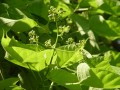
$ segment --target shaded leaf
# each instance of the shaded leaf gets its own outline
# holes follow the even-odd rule
[[[77,76],[73,74],[62,69],[55,69],[51,71],[47,76],[47,78],[55,82],[60,85],[64,86],[70,90],[81,90],[80,84],[79,83],[77,84],[73,84],[77,82],[78,82]]]
[[[117,37],[118,34],[111,29],[102,16],[98,15],[100,16],[92,16],[89,23],[90,25],[91,30],[92,30],[99,35],[109,38]]]
[[[31,1],[27,7],[27,10],[31,13],[39,16],[45,19],[46,20],[48,20],[48,8],[47,3],[44,2],[47,0],[34,0],[32,1]]]
[[[12,89],[14,85],[14,83],[18,81],[18,78],[10,78],[0,81],[0,90],[12,90]]]
[[[81,35],[83,35],[88,32],[89,28],[89,24],[88,20],[83,17],[76,14],[73,14],[71,17],[76,24],[78,28],[78,32],[79,31]]]

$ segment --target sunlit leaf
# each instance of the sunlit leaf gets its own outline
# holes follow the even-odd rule
[[[79,47],[72,45],[63,46],[56,49],[56,50],[58,57],[57,62],[60,67],[66,67],[78,62],[83,59],[83,56],[81,50],[83,50],[83,48],[85,44],[85,41],[84,43],[79,46],[81,47]]]
[[[10,37],[4,38],[3,36],[2,40],[2,44],[7,53],[6,54],[6,59],[11,60],[11,62],[16,63],[14,64],[19,64],[21,66],[30,68],[27,66],[30,65],[35,69],[38,70],[38,71],[43,69],[49,65],[50,63],[53,52],[53,50],[51,49],[39,51],[39,47],[36,46],[36,50],[33,48],[34,49],[30,48],[27,44],[27,46],[18,42],[13,39],[8,38]]]
[[[37,23],[33,20],[29,18],[25,18],[17,20],[9,19],[1,17],[0,16],[0,21],[4,26],[5,24],[7,28],[8,27],[14,31],[17,32],[22,32],[27,31],[36,26],[37,26]]]

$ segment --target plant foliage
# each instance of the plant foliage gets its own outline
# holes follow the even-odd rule
[[[0,49],[1,54],[0,59],[0,90],[119,90],[120,86],[120,55],[119,51],[120,45],[120,0],[1,0],[0,3],[0,42],[1,40]]]

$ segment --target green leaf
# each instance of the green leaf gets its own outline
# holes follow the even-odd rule
[[[46,2],[45,1],[47,0],[35,0],[31,1],[31,3],[27,6],[27,10],[31,13],[39,16],[45,19],[46,20],[48,20],[48,7]]]
[[[29,18],[25,18],[21,19],[13,25],[11,29],[17,32],[22,32],[27,31],[36,26],[37,26],[37,23],[33,20]]]
[[[7,10],[10,18],[13,19],[17,19],[26,18],[24,17],[28,18],[27,17],[21,10],[17,8],[9,7]]]
[[[50,33],[50,31],[48,25],[42,25],[34,27],[35,31],[36,29],[37,34],[40,33],[40,34],[43,33]]]
[[[97,8],[103,4],[105,2],[102,0],[89,0],[90,7],[91,5],[92,7]]]
[[[81,90],[81,87],[79,83],[77,85],[78,80],[76,76],[76,75],[73,74],[69,72],[62,69],[55,69],[51,71],[50,71],[48,75],[47,74],[47,78],[53,81],[54,82],[55,82],[60,85],[64,86],[70,90]],[[77,84],[74,84],[75,83]]]
[[[111,7],[111,6],[105,3],[103,4],[99,7],[99,8],[105,12],[106,13],[110,14],[114,14],[114,12]]]
[[[88,0],[78,0],[79,4],[79,6],[83,8],[88,7],[90,6]]]
[[[48,90],[50,83],[47,79],[42,73],[30,70],[26,69],[24,70],[18,74],[19,80],[20,78],[21,86],[22,87],[26,90]]]
[[[26,90],[22,88],[23,87],[17,86],[13,86],[15,87],[11,90]]]
[[[23,0],[25,1],[21,0],[6,0],[4,1],[10,5],[10,6],[22,9],[24,9],[29,2],[29,0]]]
[[[78,62],[83,59],[83,56],[81,52],[79,51],[83,49],[85,42],[84,43],[84,44],[79,47],[77,47],[73,45],[69,45],[60,47],[56,49],[57,55],[58,57],[57,62],[60,67],[64,67],[71,66],[73,64]]]
[[[7,9],[9,8],[8,4],[4,3],[0,3],[0,14],[1,16],[5,14]]]
[[[2,45],[6,51],[7,52],[5,57],[10,61],[21,66],[29,68],[28,64],[29,65],[33,68],[32,69],[34,68],[34,70],[38,70],[38,71],[43,69],[47,67],[50,63],[51,58],[53,53],[53,50],[52,49],[48,49],[40,51],[35,51],[37,50],[40,50],[39,45],[38,47],[36,46],[35,45],[36,49],[36,50],[35,49],[31,49],[30,46],[22,44],[17,41],[13,40],[15,39],[10,39],[9,37],[5,38],[3,36],[2,41]]]
[[[90,68],[86,63],[80,63],[77,68],[77,75],[79,79],[79,82],[84,85],[95,87],[102,87],[102,83],[100,81]],[[95,83],[90,81],[95,81],[93,80],[97,81]]]
[[[36,26],[37,26],[37,23],[33,20],[29,18],[25,18],[17,20],[9,19],[1,17],[0,16],[0,21],[4,26],[5,24],[7,28],[8,27],[14,31],[17,32],[22,32],[27,31]]]
[[[71,17],[76,24],[78,28],[78,30],[81,34],[82,35],[83,35],[88,32],[89,28],[89,24],[88,20],[81,16],[76,14],[73,14]]]
[[[120,18],[116,17],[111,17],[110,19],[106,21],[111,29],[119,35],[120,35]]]
[[[96,16],[92,16],[90,19],[89,25],[90,23],[90,28],[96,33],[101,36],[103,36],[107,38],[113,38],[118,36],[118,34],[111,29],[102,16],[98,15],[100,16],[97,15]]]
[[[72,10],[67,6],[69,5],[67,5],[61,1],[55,0],[51,2],[51,5],[55,7],[57,12],[59,10],[62,8],[64,12],[65,11],[63,15],[62,16],[62,17],[66,17],[70,15],[72,12]]]
[[[90,66],[82,64],[79,64],[82,66],[78,66],[78,70],[79,72],[78,76],[80,77],[81,84],[82,84],[93,87],[99,88],[103,88],[107,89],[112,88],[110,89],[115,88],[120,88],[120,83],[119,85],[120,81],[120,68],[115,66],[111,66],[109,63],[109,60],[104,60],[95,65],[95,67],[91,68],[90,67]],[[96,82],[91,82],[91,81],[95,81]],[[83,81],[81,81],[82,79],[83,77]]]
[[[93,69],[93,71],[100,80],[101,83],[102,81],[103,85],[101,88],[109,88],[107,89],[112,88],[120,88],[120,83],[119,85],[120,81],[120,75],[119,75],[115,73],[109,72],[111,71],[97,69]],[[98,87],[100,86],[95,86]]]
[[[12,89],[14,85],[14,83],[18,81],[18,78],[10,78],[0,81],[0,90],[12,90]]]
[[[104,4],[103,4],[98,8],[101,9],[103,11],[105,12],[103,13],[106,13],[114,15],[120,15],[119,10],[120,9],[119,5],[120,1],[118,0],[114,1],[108,0],[106,1],[104,0]]]
[[[61,0],[67,4],[70,4],[70,0]]]
[[[111,61],[110,62],[111,65],[118,66],[119,67],[120,66],[120,62],[119,57],[120,59],[120,53],[113,51],[112,52],[112,57],[113,57]]]

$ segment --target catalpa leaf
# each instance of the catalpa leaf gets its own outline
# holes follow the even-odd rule
[[[65,70],[61,69],[55,69],[51,71],[50,71],[48,75],[47,74],[47,78],[58,84],[63,86],[69,89],[70,90],[81,90],[81,87],[79,83],[76,83],[77,82],[78,82],[77,76],[76,75],[69,72]],[[75,82],[76,84],[74,84]]]
[[[51,58],[53,54],[53,50],[51,49],[42,50],[42,49],[40,50],[39,46],[37,47],[36,45],[36,48],[38,51],[35,50],[33,46],[33,48],[31,47],[30,49],[30,45],[26,45],[18,42],[18,41],[13,40],[15,39],[11,39],[7,36],[5,39],[3,36],[2,41],[2,45],[6,52],[6,54],[5,58],[9,61],[24,67],[28,67],[27,68],[30,66],[33,68],[31,69],[35,68],[33,69],[38,71],[41,70],[45,68],[50,64]]]
[[[0,83],[0,90],[12,90],[13,87],[15,82],[16,82],[20,79],[16,78],[7,78],[9,79],[1,80]]]
[[[92,30],[94,32],[101,36],[103,36],[110,39],[112,38],[112,39],[117,36],[119,35],[113,30],[112,30],[106,22],[106,20],[102,17],[104,16],[98,15],[100,16],[96,15],[94,17],[93,15],[90,19],[90,27]]]
[[[111,66],[109,63],[109,61],[104,60],[102,61],[98,64],[97,63],[96,67],[92,68],[86,64],[83,63],[79,65],[82,65],[78,67],[80,67],[79,75],[78,73],[79,78],[80,78],[80,83],[85,85],[98,88],[103,88],[108,89],[112,88],[110,89],[114,88],[112,89],[116,88],[120,88],[120,83],[119,85],[120,81],[120,75],[119,71],[120,72],[119,68],[115,66]],[[91,81],[95,81],[96,82],[91,82]],[[87,68],[84,67],[88,66],[87,67]],[[82,79],[83,77],[83,80],[81,80]]]
[[[37,23],[33,20],[29,18],[24,18],[16,20],[4,18],[2,17],[0,17],[0,21],[4,26],[5,24],[7,28],[8,27],[14,31],[17,32],[22,32],[27,31],[36,26],[37,26]]]
[[[81,42],[79,46],[75,46],[74,44],[63,46],[60,47],[56,49],[57,55],[58,56],[57,63],[60,67],[67,67],[78,62],[83,59],[83,55],[81,51],[82,51],[86,42],[86,40],[82,41],[84,42]]]

